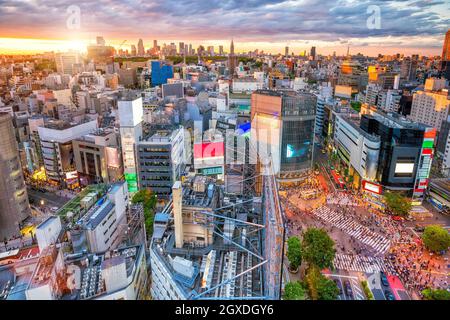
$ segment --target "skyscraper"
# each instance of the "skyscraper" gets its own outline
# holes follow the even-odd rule
[[[317,47],[313,46],[311,48],[310,54],[312,58],[312,60],[316,60],[316,48]]]
[[[72,75],[74,70],[73,66],[76,64],[80,63],[81,61],[80,55],[76,52],[68,52],[64,53],[56,53],[55,56],[55,61],[57,72],[60,73]]]
[[[142,98],[133,92],[126,92],[122,98],[118,102],[118,108],[120,124],[120,132],[122,151],[122,155],[124,167],[124,175],[127,182],[129,192],[136,192],[138,187],[136,156],[135,147],[136,149],[136,143],[142,139],[142,133],[143,111]]]
[[[139,56],[143,56],[145,53],[145,49],[143,44],[143,40],[141,39],[139,39],[137,47],[138,52],[137,50],[137,52]]]
[[[252,93],[251,102],[251,138],[254,144],[257,148],[258,155],[262,160],[271,159],[273,167],[274,173],[281,178],[292,173],[298,173],[311,168],[313,159],[313,150],[314,128],[316,114],[317,96],[307,93],[297,93],[293,91],[288,91],[258,90]]]
[[[23,177],[19,156],[18,146],[15,135],[12,119],[9,113],[1,112],[0,115],[0,203],[0,239],[4,239],[19,235],[20,227],[20,223],[30,215],[30,210],[27,192]]]
[[[450,81],[450,29],[449,29],[446,34],[444,42],[442,55],[441,70],[443,74],[444,77],[449,81]]]
[[[132,56],[136,56],[137,52],[136,50],[136,46],[135,45],[131,45],[131,54]]]
[[[157,46],[157,40],[153,40],[153,48],[156,49],[157,49],[158,44]]]
[[[234,76],[236,65],[237,60],[234,51],[234,43],[232,39],[230,47],[229,62],[229,67],[230,75],[233,76]]]
[[[289,48],[287,45],[285,48],[285,55],[284,53],[285,57],[289,56]]]
[[[179,42],[179,54],[181,55],[185,54],[184,49],[185,45],[184,47],[184,42]]]
[[[223,55],[224,53],[223,49],[223,45],[220,45],[219,48],[219,55]]]
[[[442,61],[450,61],[450,29],[449,29],[446,34],[443,46],[442,57]]]

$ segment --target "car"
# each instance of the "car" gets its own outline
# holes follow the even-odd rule
[[[419,225],[415,225],[414,230],[418,232],[424,232],[425,228],[425,227]]]
[[[353,294],[351,285],[349,280],[345,280],[344,283],[344,287],[346,295],[350,298],[353,298]]]
[[[326,150],[322,149],[321,153],[322,151],[322,154],[326,154]]]
[[[392,216],[392,219],[395,221],[402,221],[405,219],[403,217],[397,216]]]
[[[386,290],[385,289],[384,293],[387,300],[396,300],[394,296],[391,292],[392,291]]]
[[[389,287],[389,283],[386,275],[384,272],[380,272],[380,277],[381,283],[384,285],[382,286]]]
[[[342,287],[342,286],[339,280],[338,279],[334,279],[334,283],[335,281],[337,288],[338,286],[339,291],[339,295],[342,295],[343,294]]]

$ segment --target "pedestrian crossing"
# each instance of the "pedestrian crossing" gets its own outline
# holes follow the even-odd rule
[[[349,206],[357,206],[359,205],[357,201],[351,196],[348,195],[344,193],[336,192],[337,193],[329,194],[327,197],[327,204],[331,204]]]
[[[358,223],[350,216],[346,216],[329,208],[330,207],[323,206],[313,211],[313,214],[328,224],[334,226],[351,236],[355,239],[371,248],[379,254],[383,254],[387,252],[389,248],[390,244],[390,240],[379,234],[372,231],[368,228]]]
[[[334,268],[342,270],[353,271],[368,273],[377,273],[382,271],[386,273],[392,273],[393,268],[389,261],[387,261],[383,258],[379,257],[364,256],[358,255],[354,255],[336,254],[333,263]]]
[[[350,280],[353,292],[354,300],[365,300],[365,296],[362,289],[361,288],[360,284],[358,283],[358,279],[351,278]]]

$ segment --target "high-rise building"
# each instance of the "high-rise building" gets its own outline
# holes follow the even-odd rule
[[[132,56],[136,56],[137,54],[136,46],[135,45],[131,45],[131,54]]]
[[[189,44],[189,55],[193,55],[194,53],[192,48],[192,44]]]
[[[342,62],[338,79],[338,85],[351,86],[352,88],[352,92],[355,93],[359,91],[366,87],[368,80],[368,74],[364,72],[362,65],[356,60],[348,59]]]
[[[141,39],[138,40],[137,49],[137,53],[139,56],[143,56],[145,53],[145,49],[143,44],[143,40]]]
[[[442,61],[450,61],[450,28],[446,33],[443,46],[442,57]]]
[[[94,131],[98,128],[97,120],[83,122],[76,124],[66,122],[66,121],[55,120],[47,122],[44,126],[38,126],[40,143],[46,174],[49,180],[56,184],[70,188],[74,188],[78,187],[78,177],[74,161],[73,146],[72,141]]]
[[[313,61],[316,60],[316,47],[314,46],[311,47],[310,56],[311,56]]]
[[[237,64],[237,61],[234,50],[234,43],[232,39],[230,47],[230,52],[228,61],[229,65],[229,72],[231,76],[232,77],[233,77],[235,73],[235,69]]]
[[[258,90],[252,94],[251,103],[251,138],[256,146],[259,157],[266,160],[271,158],[273,166],[274,174],[282,177],[286,174],[295,173],[299,173],[307,169],[311,168],[313,159],[313,151],[314,129],[316,112],[317,98],[315,95],[307,93],[298,93],[291,91]]]
[[[219,55],[223,55],[224,54],[223,45],[220,45],[219,48]]]
[[[153,40],[153,49],[157,49],[158,45],[157,44],[157,40]]]
[[[450,29],[449,29],[446,34],[443,46],[442,59],[440,69],[442,73],[443,76],[449,81],[450,81]]]
[[[82,185],[86,185],[94,183],[111,183],[117,181],[123,174],[123,169],[118,141],[116,133],[111,129],[101,129],[72,141],[73,145],[73,149],[76,168],[80,177],[80,181]]]
[[[160,61],[152,61],[151,64],[151,85],[154,86],[163,85],[161,84],[166,84],[168,79],[173,78],[173,66],[165,64],[164,62]]]
[[[0,202],[0,239],[7,239],[20,234],[20,225],[30,214],[30,209],[28,199],[27,190],[25,185],[19,158],[19,152],[14,130],[12,116],[8,113],[4,112],[0,112]]]
[[[440,131],[442,122],[446,120],[449,113],[450,101],[448,89],[445,89],[445,79],[430,78],[426,80],[424,90],[419,90],[413,94],[413,97],[410,118],[411,120],[425,124],[435,128]]]
[[[400,118],[397,114],[388,115],[372,112],[374,113],[362,115],[360,124],[360,128],[366,132],[373,135],[379,136],[381,142],[376,179],[383,187],[393,190],[401,190],[406,191],[413,195],[413,202],[421,202],[428,184],[430,168],[433,155],[434,141],[436,137],[436,129],[417,122],[413,122]]]
[[[185,45],[184,47],[184,42],[179,42],[179,54],[181,55],[185,54],[184,49]]]
[[[287,57],[289,56],[289,47],[287,46],[286,45],[285,50],[284,56]]]
[[[59,73],[72,75],[74,72],[74,66],[75,64],[79,64],[81,62],[81,58],[77,52],[68,52],[64,53],[56,53],[55,56],[55,61],[57,72]]]
[[[147,139],[138,143],[137,148],[139,175],[139,189],[149,189],[161,199],[169,199],[174,182],[180,179],[184,169],[185,159],[184,152],[185,148],[184,143],[184,131],[182,127],[173,130],[169,129],[159,130]]]
[[[125,93],[118,101],[118,106],[122,154],[124,169],[125,180],[127,181],[129,193],[136,192],[138,188],[137,168],[136,157],[136,143],[142,139],[143,130],[142,126],[143,118],[143,110],[142,97],[130,91]]]
[[[416,79],[417,64],[417,60],[408,57],[404,59],[403,60],[401,65],[400,74],[401,78],[407,81],[415,81]]]

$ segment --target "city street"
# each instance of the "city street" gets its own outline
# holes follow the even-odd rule
[[[334,262],[334,270],[330,271],[330,277],[341,283],[342,277],[349,276],[364,279],[379,277],[380,272],[386,272],[389,285],[379,285],[379,281],[368,283],[376,299],[389,299],[385,296],[390,292],[395,299],[410,299],[411,295],[417,298],[421,290],[429,286],[447,288],[448,273],[447,271],[448,255],[440,256],[429,254],[420,243],[420,234],[417,230],[417,226],[425,226],[431,224],[439,224],[448,228],[450,217],[437,213],[435,209],[426,204],[427,209],[432,213],[432,217],[425,218],[421,221],[394,221],[391,217],[374,210],[369,210],[368,204],[364,202],[362,198],[342,189],[330,172],[325,154],[319,153],[318,160],[320,164],[319,175],[314,178],[319,182],[308,181],[306,186],[317,185],[322,187],[320,194],[314,199],[302,200],[302,193],[305,188],[300,185],[285,189],[280,195],[288,221],[288,236],[299,235],[309,227],[324,228],[335,242],[336,254]],[[354,281],[350,281],[353,291],[360,291],[354,286]],[[349,299],[343,293],[339,299]]]

